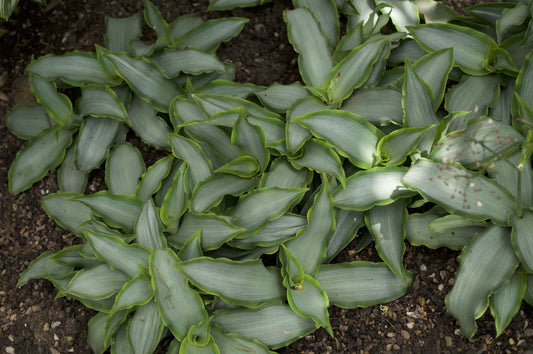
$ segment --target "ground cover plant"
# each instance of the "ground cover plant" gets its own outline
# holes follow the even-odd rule
[[[11,190],[18,193],[60,162],[73,134],[78,133],[70,153],[74,155],[74,166],[65,158],[59,174],[62,193],[46,197],[43,207],[62,225],[83,236],[89,243],[54,254],[44,253],[21,278],[21,283],[34,276],[46,276],[65,294],[101,311],[90,324],[93,339],[107,338],[137,348],[151,343],[126,340],[139,338],[139,318],[154,318],[152,346],[157,344],[166,325],[187,351],[188,345],[223,346],[220,333],[249,330],[254,317],[272,313],[278,321],[266,321],[268,326],[302,330],[268,339],[247,332],[246,337],[259,339],[275,349],[320,325],[328,328],[327,312],[321,311],[330,304],[355,308],[385,301],[402,294],[412,275],[402,269],[403,236],[413,243],[466,249],[464,254],[478,252],[473,262],[462,256],[462,275],[480,280],[480,285],[455,286],[447,300],[449,311],[460,319],[464,333],[471,336],[473,319],[486,309],[486,299],[515,272],[517,295],[502,313],[494,294],[490,296],[497,322],[513,315],[528,285],[505,235],[510,229],[479,221],[489,219],[500,225],[512,225],[514,245],[523,268],[527,271],[527,225],[531,182],[527,108],[529,58],[515,66],[528,52],[527,23],[495,37],[516,36],[514,46],[494,45],[487,38],[454,26],[422,25],[407,28],[429,55],[399,33],[380,34],[390,15],[397,27],[402,19],[380,8],[367,14],[373,19],[350,29],[338,44],[327,43],[337,27],[322,29],[313,14],[331,14],[332,2],[328,11],[298,9],[286,12],[290,38],[300,56],[300,67],[306,90],[299,85],[260,87],[211,80],[218,64],[196,50],[199,44],[182,44],[180,55],[160,49],[185,41],[166,34],[177,29],[179,21],[168,27],[148,2],[145,17],[158,33],[158,42],[150,49],[131,36],[112,49],[114,20],[109,20],[106,48],[97,48],[98,58],[75,52],[68,58],[70,63],[81,62],[94,72],[75,72],[70,78],[61,57],[45,57],[29,66],[33,89],[42,106],[18,107],[7,117],[10,128],[21,136],[36,138],[17,158],[10,174]],[[89,127],[109,117],[132,128],[144,141],[172,152],[179,160],[167,156],[146,171],[133,147],[124,142],[124,130],[104,128],[87,138]],[[175,304],[162,302],[168,278],[185,276],[194,287],[182,290],[191,295],[186,310],[199,308],[198,320],[182,329],[164,314]],[[369,232],[360,247],[373,238],[385,264],[324,265],[353,238],[364,221]],[[114,145],[106,159],[106,181],[110,191],[82,197],[87,168],[77,172],[85,158],[99,166],[110,145]],[[470,58],[453,59],[447,32],[463,36],[454,47],[469,40],[482,49]],[[496,269],[502,273],[487,283],[469,267],[489,267],[498,262],[486,252],[500,252],[509,250]],[[63,83],[82,87],[75,110],[51,82],[58,75]],[[374,270],[399,286],[397,293],[377,299],[379,280],[366,281],[355,276],[372,277]],[[134,300],[122,308],[121,300],[137,287],[146,290],[146,298]],[[202,69],[183,68],[179,55],[203,59],[185,64],[208,63]],[[440,206],[420,214],[416,208],[425,202],[418,194]],[[232,263],[219,258],[238,260],[257,257],[272,253],[261,262]],[[366,283],[370,288],[372,301],[356,297]],[[151,57],[153,61],[141,60],[116,52],[129,51]],[[112,135],[106,143],[92,142],[93,149],[82,146],[105,134]],[[40,171],[32,171],[32,158],[47,162]],[[104,281],[110,286],[99,294],[87,294]],[[453,293],[472,292],[459,298],[473,300],[454,304]],[[317,41],[308,47],[308,38],[298,36],[312,30]],[[442,35],[443,48],[430,48],[436,35]],[[447,77],[454,82],[442,106]],[[506,10],[522,6],[517,2],[496,11],[523,14]],[[121,258],[106,253],[111,249],[128,255]],[[237,92],[249,101],[220,96],[234,96]],[[265,337],[270,331],[260,327],[257,332]],[[119,86],[126,82],[135,96]],[[425,30],[433,39],[424,45]],[[174,98],[177,85],[184,97]],[[162,139],[145,134],[160,131]],[[148,113],[136,122],[136,112]],[[232,319],[244,328],[231,328]],[[523,195],[521,204],[511,194]],[[51,127],[47,115],[59,124]],[[508,167],[522,165],[524,172]],[[30,133],[24,127],[39,127]],[[33,118],[38,123],[22,124]],[[97,73],[108,68],[107,76]],[[135,76],[151,71],[151,76]],[[169,79],[181,71],[176,81]],[[156,118],[152,106],[161,113]],[[471,76],[463,75],[453,64]]]

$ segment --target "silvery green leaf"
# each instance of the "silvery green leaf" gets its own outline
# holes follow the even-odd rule
[[[263,105],[270,110],[277,113],[285,113],[290,107],[293,104],[300,99],[309,96],[310,93],[298,82],[294,82],[294,83],[287,85],[276,83],[273,84],[269,87],[263,90],[254,92],[256,96],[260,99]]]
[[[237,17],[227,17],[225,18],[213,19],[203,22],[190,30],[178,38],[175,39],[178,44],[178,47],[183,49],[192,48],[205,52],[214,52],[222,42],[226,42],[237,36],[242,30],[245,24],[248,23],[249,19]]]
[[[161,339],[162,334],[165,326],[161,317],[158,305],[153,301],[151,301],[146,304],[138,307],[134,315],[130,320],[128,328],[128,340],[131,346],[133,353],[150,353],[154,352]]]
[[[170,184],[169,188],[165,194],[161,205],[160,214],[161,220],[170,232],[175,232],[177,229],[179,220],[182,214],[186,211],[187,205],[186,205],[188,190],[185,184],[186,178],[188,178],[188,164],[181,164],[175,173],[173,175],[174,169],[167,178],[171,184]],[[163,186],[159,191],[163,191]]]
[[[311,181],[313,176],[307,169],[296,170],[286,159],[278,158],[273,161],[268,172],[263,173],[260,182],[260,188],[276,187],[283,188],[306,188]]]
[[[71,146],[66,152],[65,157],[58,171],[58,183],[59,187],[62,192],[70,192],[80,194],[84,191],[87,185],[88,177],[88,173],[80,171],[77,167],[75,161],[75,146]]]
[[[89,85],[81,88],[81,97],[78,103],[78,107],[81,116],[85,116],[89,115],[99,117],[107,117],[119,120],[120,121],[129,124],[129,119],[125,108],[123,102],[121,102],[114,91],[105,86],[97,86]]]
[[[345,100],[343,103],[342,109],[359,115],[364,118],[369,122],[376,125],[385,125],[391,122],[401,124],[403,120],[402,99],[402,93],[397,90],[391,88],[371,87],[367,87],[359,90],[353,95]]]
[[[169,50],[154,56],[152,58],[163,70],[167,78],[172,78],[177,76],[181,73],[193,75],[197,75],[203,73],[214,72],[225,72],[226,68],[222,62],[213,54],[211,54],[192,49],[185,49],[183,50]]]
[[[389,14],[393,23],[395,26],[397,31],[402,32],[406,32],[406,26],[415,25],[419,24],[419,14],[417,6],[413,2],[409,1],[401,0],[380,0],[375,2],[378,5],[388,5],[382,11]]]
[[[88,172],[98,167],[105,158],[112,143],[119,130],[121,123],[117,120],[105,117],[86,117],[83,122],[78,135],[76,142],[75,160],[77,168],[81,171]]]
[[[146,168],[139,150],[129,143],[124,143],[116,146],[112,149],[106,162],[105,171],[105,180],[110,192],[116,195],[124,195],[126,194],[135,196],[141,175],[143,174]]]
[[[142,18],[138,13],[131,16],[119,18],[115,18],[106,16],[105,21],[105,27],[106,29],[104,37],[104,46],[112,52],[130,52],[129,43],[142,35]]]
[[[160,11],[154,5],[151,1],[145,0],[144,5],[144,17],[147,25],[155,31],[157,35],[157,41],[162,45],[169,46],[173,44],[173,40],[170,33],[170,29],[168,24],[163,17]]]
[[[70,126],[74,120],[74,114],[71,100],[65,95],[58,92],[56,84],[52,81],[45,80],[31,74],[29,78],[31,89],[38,102],[46,109],[50,117],[60,125],[63,126]]]
[[[329,263],[357,236],[357,232],[364,224],[364,218],[362,212],[336,208],[334,209],[335,215],[335,222],[336,224],[335,229],[330,237],[329,237],[326,250],[326,256],[322,263]]]
[[[81,226],[85,223],[91,220],[90,209],[81,203],[70,199],[77,195],[73,193],[52,193],[43,198],[42,202],[42,206],[46,213],[51,217],[62,227],[73,232],[77,235],[81,235],[82,233]]]
[[[149,278],[144,274],[139,274],[124,284],[123,288],[121,289],[116,298],[111,311],[110,314],[125,310],[130,309],[136,306],[141,306],[149,302],[153,297],[153,289]]]
[[[79,271],[76,274],[69,282],[66,289],[66,293],[83,299],[96,300],[101,300],[109,297],[119,291],[129,279],[127,274],[119,270],[113,270],[106,264],[102,263],[91,268],[86,268]]]
[[[26,105],[20,105],[13,108],[5,117],[5,123],[11,133],[17,136],[18,138],[28,140],[37,136],[41,132],[57,122],[50,119],[46,110],[41,104],[28,104]]]
[[[335,48],[336,45],[339,39],[339,17],[337,12],[337,8],[333,0],[324,1],[302,0],[293,1],[295,8],[300,8],[305,7],[309,9],[319,22],[321,30],[327,36],[330,48]]]
[[[99,312],[91,318],[88,322],[88,327],[87,340],[88,344],[93,351],[95,353],[99,354],[104,353],[107,347],[104,343],[105,333],[105,325],[107,318],[107,313]]]
[[[167,156],[162,158],[157,161],[144,172],[141,178],[141,181],[137,187],[136,192],[137,197],[143,202],[146,202],[152,195],[158,191],[161,186],[162,182],[168,175],[171,169],[172,165],[174,159],[172,155]]]
[[[148,249],[161,249],[167,246],[165,237],[163,233],[162,226],[159,216],[159,214],[156,209],[152,198],[149,198],[142,207],[135,224],[135,232],[137,235],[136,242],[142,246],[146,247]]]
[[[157,115],[151,104],[143,100],[136,95],[135,95],[131,103],[128,111],[128,115],[131,125],[131,129],[146,143],[158,149],[169,149],[168,138],[168,134],[171,130],[166,121]]]
[[[517,270],[511,277],[508,283],[503,285],[494,293],[490,297],[490,307],[491,313],[495,321],[496,333],[496,337],[499,337],[507,327],[518,312],[526,290],[528,274]]]
[[[169,134],[169,140],[174,156],[187,162],[189,166],[190,183],[193,188],[199,183],[213,175],[213,167],[211,161],[206,156],[200,145],[193,140],[183,137],[177,134]]]

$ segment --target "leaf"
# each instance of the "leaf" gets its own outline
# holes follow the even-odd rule
[[[431,231],[439,233],[445,233],[452,232],[455,230],[460,230],[461,228],[484,227],[487,225],[486,223],[473,220],[457,215],[449,214],[434,220],[430,222],[428,226]]]
[[[256,92],[262,91],[264,87],[249,83],[238,83],[228,80],[230,79],[234,79],[234,68],[228,66],[228,63],[225,63],[228,79],[219,76],[215,76],[216,73],[204,74],[196,78],[202,78],[209,83],[204,84],[202,80],[194,81],[194,76],[191,80],[197,94],[216,95],[222,95],[240,98],[245,98]]]
[[[66,293],[83,299],[98,300],[107,298],[119,291],[129,278],[125,273],[119,270],[113,270],[106,264],[100,264],[90,268],[86,268],[79,271],[76,274],[68,284],[66,289]]]
[[[259,164],[256,159],[252,157],[247,155],[243,155],[238,157],[219,167],[215,172],[221,174],[225,173],[234,175],[239,177],[248,178],[254,176],[260,172],[260,168]]]
[[[257,189],[240,198],[235,208],[231,214],[235,216],[233,223],[237,226],[247,229],[247,231],[239,235],[239,239],[249,237],[258,232],[266,226],[267,222],[276,219],[280,217],[295,204],[300,201],[307,189],[299,188],[281,188],[273,187],[271,188],[265,188]]]
[[[80,89],[82,95],[78,103],[78,107],[81,116],[86,116],[88,115],[100,117],[109,117],[129,124],[129,119],[123,103],[119,99],[114,91],[105,86],[85,86]]]
[[[295,0],[294,3],[295,8],[301,8],[306,7],[311,11],[314,17],[318,20],[321,30],[328,39],[329,45],[332,49],[335,47],[339,38],[339,20],[336,6],[334,1],[331,0],[319,2],[310,0]]]
[[[295,51],[299,53],[298,62],[300,73],[305,84],[312,87],[318,88],[322,87],[334,65],[332,54],[330,50],[327,36],[322,31],[319,24],[309,9],[305,8],[297,8],[293,10],[288,10],[284,12],[284,19],[287,24],[287,30],[290,43],[293,45]]]
[[[253,308],[257,308],[264,303],[282,301],[285,297],[285,292],[282,286],[282,280],[277,268],[266,268],[260,260],[255,261],[237,262],[221,258],[215,259],[207,257],[202,257],[177,264],[178,270],[193,284],[204,292],[218,296],[227,303]]]
[[[412,192],[402,186],[401,180],[408,170],[402,167],[391,167],[378,167],[363,171],[357,172],[346,180],[346,188],[339,187],[334,191],[332,196],[336,207],[343,209],[356,210],[360,211],[369,209],[376,205],[385,205],[390,204],[399,198],[413,196]]]
[[[185,182],[188,171],[188,164],[182,164],[177,171],[174,176],[170,175],[172,183],[168,191],[165,195],[160,210],[160,218],[164,225],[171,231],[176,231],[180,217],[186,210],[186,203],[188,191],[185,186]]]
[[[251,124],[247,119],[243,109],[241,111],[239,117],[234,126],[231,137],[231,143],[236,146],[237,146],[241,155],[249,155],[255,158],[263,171],[266,167],[270,158],[270,154],[266,148],[266,139],[264,134],[260,128]]]
[[[498,43],[501,43],[504,35],[512,26],[516,26],[520,25],[531,15],[528,11],[528,5],[522,3],[518,3],[512,8],[504,9],[500,18],[496,22],[496,31]]]
[[[531,77],[533,72],[533,51],[530,51],[527,55],[525,59],[524,64],[520,70],[516,82],[514,92],[515,92],[515,96],[519,96],[524,102],[528,107],[533,107],[533,81]]]
[[[340,61],[354,48],[360,45],[364,41],[363,28],[363,20],[354,26],[345,34],[341,37],[335,48],[333,56],[336,61]]]
[[[60,226],[75,233],[78,236],[82,234],[82,225],[91,220],[90,208],[81,203],[70,199],[77,194],[64,192],[62,193],[53,193],[48,195],[43,198],[41,203],[43,208],[50,217]]]
[[[251,178],[243,178],[230,174],[223,174],[225,173],[213,176],[198,184],[192,194],[190,206],[191,210],[196,213],[201,213],[217,206],[225,195],[233,195],[238,196],[250,190],[257,185],[257,181]]]
[[[462,71],[470,75],[484,75],[488,71],[484,68],[483,64],[490,50],[498,46],[489,36],[470,28],[450,24],[432,23],[406,27],[409,32],[423,49],[429,52],[446,48],[453,47],[454,51],[454,65],[459,66]]]
[[[161,13],[149,0],[145,0],[144,5],[144,17],[147,25],[155,31],[157,35],[157,41],[160,45],[169,46],[173,44],[173,40],[170,33],[170,29],[168,24],[163,17]]]
[[[295,314],[288,305],[282,304],[275,304],[256,309],[245,309],[223,310],[215,312],[212,323],[218,325],[223,328],[225,332],[238,334],[246,338],[255,339],[274,349],[280,348],[309,333],[314,331],[316,327],[315,323],[310,319],[305,319]],[[249,323],[254,323],[254,326],[250,326]]]
[[[144,59],[134,59],[124,54],[118,54],[107,53],[104,57],[111,61],[118,75],[126,81],[130,87],[139,97],[153,105],[156,110],[167,113],[171,102],[177,96],[182,94],[181,90],[174,81],[166,79],[156,68],[152,63]]]
[[[181,342],[180,353],[216,354],[220,354],[220,351],[213,338],[210,333],[210,319],[204,321],[197,325],[193,325],[189,330],[187,337]]]
[[[328,264],[321,265],[318,275],[314,278],[318,281],[329,298],[330,304],[343,308],[368,307],[377,304],[391,301],[403,295],[407,291],[407,287],[392,273],[384,263],[374,263],[360,261],[348,263]],[[413,280],[413,276],[411,272],[407,272],[406,276],[407,284],[410,285]]]
[[[213,175],[213,169],[211,161],[206,156],[201,147],[195,141],[180,136],[176,134],[169,134],[169,140],[174,156],[183,160],[189,164],[189,174],[191,178],[191,186],[193,187]]]
[[[201,230],[199,230],[190,236],[180,249],[178,256],[181,260],[185,261],[203,256],[203,253],[201,245]]]
[[[360,227],[362,227],[364,223],[363,213],[356,211],[334,208],[336,226],[331,236],[329,237],[326,250],[326,256],[322,263],[330,263],[351,241],[355,238]]]
[[[510,216],[510,224],[512,227],[511,240],[517,256],[520,260],[522,265],[527,272],[531,273],[533,269],[533,243],[530,236],[531,234],[531,227],[533,227],[533,211],[525,209],[521,217],[519,217],[514,214]]]
[[[149,302],[153,297],[153,289],[149,278],[145,274],[140,274],[125,283],[125,284],[116,297],[110,315],[121,311],[130,309],[136,306],[141,306]]]
[[[354,89],[356,89],[364,84],[371,74],[374,63],[375,64],[384,48],[389,41],[385,38],[379,38],[379,39],[367,41],[355,48],[338,64],[330,72],[322,86],[322,89],[327,92],[327,96],[328,102],[340,102],[349,97]]]
[[[151,104],[143,100],[136,95],[132,99],[128,112],[129,119],[131,124],[131,129],[147,144],[159,149],[169,149],[168,139],[168,135],[170,132],[170,128],[166,122],[162,118],[157,116]]]
[[[124,143],[115,146],[109,155],[106,162],[105,176],[105,180],[110,192],[116,195],[126,195],[126,194],[135,196],[139,180],[146,168],[139,150],[129,143]]]
[[[333,207],[333,202],[327,177],[322,174],[322,186],[318,189],[314,199],[313,205],[309,210],[307,214],[308,225],[306,229],[299,231],[294,239],[288,241],[284,244],[290,252],[298,261],[307,275],[316,276],[319,267],[326,255],[326,248],[329,237],[335,228],[335,223]]]
[[[216,249],[226,242],[233,238],[244,230],[234,225],[223,217],[212,213],[206,214],[200,214],[186,213],[177,232],[168,236],[169,243],[179,249],[184,246],[188,239],[197,231],[201,231],[201,248],[206,251]]]
[[[508,283],[503,285],[494,293],[490,296],[490,307],[491,313],[495,321],[496,333],[496,337],[500,336],[510,323],[519,310],[526,290],[528,274],[524,273],[515,272],[511,277]]]
[[[31,261],[29,265],[22,273],[18,281],[17,286],[20,287],[26,284],[30,280],[36,278],[45,278],[50,276],[57,277],[64,277],[72,272],[72,267],[56,263],[50,260],[57,253],[51,250],[46,250],[37,257]]]
[[[477,226],[454,228],[450,230],[439,230],[436,232],[434,228],[430,228],[430,225],[438,226],[434,222],[441,222],[439,215],[429,211],[422,214],[414,213],[409,215],[405,228],[406,237],[412,245],[418,246],[422,245],[434,249],[441,247],[446,247],[453,250],[461,250],[464,246],[469,245],[477,234],[485,230],[481,225]]]
[[[128,245],[120,238],[88,230],[84,230],[84,237],[91,247],[94,253],[100,260],[108,265],[113,269],[117,269],[122,271],[132,278],[140,274],[143,270],[148,268],[149,253],[147,249],[135,243]]]
[[[41,104],[28,104],[26,105],[20,105],[13,108],[5,117],[5,123],[11,133],[21,139],[30,140],[57,122],[50,120],[50,119],[46,110]]]
[[[135,232],[137,235],[136,242],[148,249],[160,249],[166,247],[166,239],[163,234],[162,225],[159,218],[159,214],[156,210],[153,200],[151,198],[145,202],[138,216],[135,226]]]
[[[153,57],[153,60],[161,67],[168,78],[176,77],[181,73],[192,75],[197,75],[202,73],[217,72],[225,72],[226,68],[222,62],[213,54],[206,53],[192,49],[185,49],[180,51],[172,50],[166,51]]]
[[[492,219],[496,224],[508,225],[507,217],[514,211],[515,203],[514,199],[504,188],[482,175],[465,169],[457,165],[443,163],[420,159],[412,166],[401,181],[411,189],[418,191],[425,199],[435,202],[452,213],[460,215],[476,220]]]
[[[460,265],[455,277],[455,282],[451,291],[446,297],[446,310],[459,321],[462,333],[468,338],[472,337],[476,329],[475,319],[480,317],[485,311],[489,304],[488,297],[493,292],[501,285],[509,280],[519,263],[515,255],[510,241],[508,229],[497,226],[492,226],[476,238],[473,243],[466,247],[460,255]]]
[[[415,151],[419,143],[426,133],[434,127],[432,126],[428,126],[424,128],[404,128],[396,130],[385,136],[379,141],[377,149],[383,164],[388,165],[399,165],[403,164],[409,155]]]
[[[88,326],[87,341],[89,346],[93,351],[95,353],[99,354],[104,353],[107,347],[104,343],[105,324],[107,319],[107,315],[105,313],[99,312],[91,318],[88,322]]]
[[[145,202],[155,193],[160,189],[162,182],[168,175],[171,169],[174,158],[171,154],[162,158],[157,161],[144,172],[141,178],[141,181],[137,187],[136,192],[137,197],[143,202]]]
[[[195,101],[210,119],[220,120],[220,115],[222,112],[233,113],[227,116],[228,122],[235,123],[240,115],[240,109],[245,109],[250,115],[249,119],[252,119],[252,124],[260,126],[268,137],[270,129],[265,129],[263,125],[256,123],[251,117],[258,118],[257,122],[266,121],[259,118],[274,118],[281,121],[281,117],[276,113],[270,111],[254,103],[244,99],[236,97],[211,94],[194,94],[192,96]],[[212,117],[216,115],[216,119]],[[238,107],[239,109],[233,110]],[[226,112],[231,110],[231,112]]]
[[[260,342],[256,340],[252,340],[246,339],[239,335],[234,333],[226,333],[222,328],[217,325],[211,327],[210,333],[213,337],[217,346],[218,346],[222,353],[249,353],[266,354],[270,354],[275,353],[268,349],[265,345]]]
[[[80,129],[76,143],[75,160],[77,168],[81,171],[88,172],[98,167],[105,158],[108,151],[121,125],[120,121],[105,117],[86,117]]]
[[[205,52],[210,53],[214,52],[222,42],[226,42],[237,36],[242,30],[245,24],[248,23],[249,19],[237,17],[227,17],[225,18],[213,19],[206,21],[191,29],[185,34],[177,39],[178,47],[183,49],[192,48]]]
[[[390,88],[366,87],[360,89],[353,95],[345,100],[343,103],[342,109],[356,114],[364,118],[370,123],[377,125],[385,125],[391,122],[396,123],[403,123],[402,94],[398,90]]]
[[[113,195],[107,191],[102,191],[86,196],[82,195],[78,197],[73,198],[73,200],[81,202],[91,208],[92,212],[101,217],[105,220],[107,224],[113,227],[118,227],[123,228],[126,232],[130,232],[134,230],[135,222],[141,210],[142,204],[136,197],[128,195]]]
[[[254,92],[264,106],[271,111],[284,114],[290,107],[293,104],[298,100],[303,98],[309,96],[309,92],[298,82],[291,83],[293,84],[286,85],[275,83],[266,89]]]
[[[407,213],[406,204],[404,199],[400,199],[386,206],[375,206],[368,211],[365,215],[365,224],[372,235],[380,258],[386,263],[389,268],[402,282],[407,287],[406,270],[403,264],[403,256],[405,252],[405,246],[404,242],[405,234],[404,225],[407,220]]]
[[[157,249],[152,251],[150,259],[150,274],[152,277],[152,285],[154,289],[154,296],[164,323],[178,340],[183,340],[187,334],[190,327],[198,323],[207,318],[207,313],[200,297],[197,292],[190,288],[187,281],[175,267],[175,263],[182,265],[176,255],[169,249]]]
[[[207,11],[216,11],[231,10],[237,7],[250,7],[260,5],[264,3],[271,1],[269,0],[211,0]]]
[[[54,124],[53,126],[43,131],[36,137],[32,139],[28,145],[18,152],[14,161],[9,170],[9,191],[13,194],[17,194],[31,187],[33,183],[40,180],[46,175],[48,171],[56,167],[63,161],[67,147],[71,144],[74,131]]]
[[[406,26],[416,25],[419,24],[419,14],[417,6],[412,2],[408,1],[396,0],[380,0],[376,2],[376,5],[387,5],[387,7],[382,11],[389,14],[393,23],[396,28],[397,32],[407,32]]]
[[[270,170],[262,175],[260,182],[260,187],[263,188],[275,187],[284,188],[306,188],[311,181],[313,174],[306,170],[297,170],[286,160],[282,158],[278,158],[271,163]]]
[[[158,307],[154,301],[152,301],[142,306],[138,307],[134,315],[129,322],[128,331],[128,340],[131,346],[133,353],[150,353],[154,352],[161,339],[164,328],[164,324]]]
[[[88,179],[88,173],[80,171],[77,167],[75,163],[75,146],[70,146],[67,150],[63,161],[58,171],[58,183],[59,187],[62,192],[70,192],[74,193],[79,194],[83,193],[87,185]]]
[[[465,130],[459,131],[455,131],[449,134],[436,145],[430,156],[433,160],[447,162],[458,162],[466,167],[475,168],[481,166],[490,165],[494,160],[504,158],[505,155],[523,141],[523,137],[508,124],[489,118],[481,117],[470,120]]]
[[[525,157],[526,154],[518,150],[504,159],[495,161],[489,173],[489,177],[494,178],[498,184],[504,187],[516,198],[519,192],[521,194],[521,205],[526,208],[533,205],[533,184],[530,182],[533,178],[533,170],[531,165],[521,161],[521,159]],[[519,169],[520,163],[523,163],[523,170],[519,173]],[[520,186],[520,192],[518,182],[519,174],[521,179]],[[527,144],[527,140],[522,146],[524,148]]]
[[[67,267],[77,268],[90,267],[96,265],[99,261],[95,259],[91,259],[84,257],[83,252],[82,254],[84,245],[75,245],[64,248],[58,252],[49,259],[51,261]],[[50,275],[55,277],[55,275]]]
[[[348,158],[353,165],[362,168],[368,168],[372,167],[376,159],[376,148],[379,140],[382,136],[382,132],[358,115],[349,112],[332,110],[323,110],[316,112],[307,114],[294,119],[293,122],[298,123],[305,127],[310,129],[315,136],[325,139],[331,145],[336,148],[339,154]]]
[[[47,55],[31,62],[26,70],[30,75],[35,75],[40,78],[49,81],[58,78],[72,86],[83,86],[89,84],[105,85],[110,83],[110,79],[105,74],[102,70],[97,60],[96,56],[92,53],[77,51],[60,55]]]
[[[112,52],[126,52],[131,55],[129,45],[131,41],[141,36],[142,34],[142,20],[140,14],[135,14],[131,16],[119,18],[117,18],[106,16],[105,21],[105,25],[104,46]]]
[[[63,126],[70,126],[74,119],[73,109],[71,101],[66,95],[57,92],[56,84],[52,81],[47,81],[36,76],[30,75],[29,80],[30,82],[31,90],[36,98],[38,103],[45,107],[50,117],[60,125]]]
[[[327,144],[320,140],[316,139],[312,139],[304,145],[302,154],[297,158],[289,160],[292,165],[300,169],[305,167],[313,171],[334,175],[341,185],[345,186],[346,176],[339,157]]]

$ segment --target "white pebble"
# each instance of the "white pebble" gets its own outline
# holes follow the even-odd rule
[[[427,271],[427,266],[425,264],[421,264],[420,267],[420,271],[424,272]]]
[[[5,348],[5,352],[8,354],[13,354],[15,353],[15,349],[13,347],[9,346]]]
[[[61,322],[59,321],[55,321],[51,324],[51,328],[54,329],[61,325]]]

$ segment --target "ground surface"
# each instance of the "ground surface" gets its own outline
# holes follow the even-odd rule
[[[56,292],[51,284],[43,280],[33,281],[20,288],[16,287],[17,280],[30,261],[47,249],[59,250],[78,241],[74,236],[58,227],[41,209],[40,202],[43,195],[57,191],[54,172],[19,196],[11,196],[8,191],[7,178],[8,169],[18,151],[26,143],[10,134],[5,126],[4,115],[13,105],[27,102],[32,98],[23,72],[32,55],[36,57],[49,53],[62,53],[73,50],[92,50],[94,43],[102,44],[104,15],[120,17],[142,11],[142,0],[81,0],[75,1],[51,0],[45,9],[32,2],[25,0],[7,25],[1,25],[8,31],[0,40],[0,319],[0,353],[90,353],[86,344],[87,322],[94,313],[76,302],[63,298],[53,300]],[[414,284],[405,296],[389,304],[362,309],[348,310],[332,308],[330,313],[335,339],[330,338],[324,330],[320,330],[279,351],[285,353],[377,353],[388,352],[420,353],[439,352],[445,353],[464,352],[533,352],[533,309],[525,304],[501,338],[493,339],[494,329],[492,318],[486,313],[478,322],[479,328],[475,341],[468,341],[459,332],[455,320],[445,312],[444,296],[450,290],[457,265],[457,252],[408,247],[405,258],[406,267],[417,274]],[[295,54],[287,42],[281,10],[290,6],[290,1],[277,1],[261,8],[224,13],[206,14],[206,1],[155,1],[168,21],[189,12],[197,12],[206,17],[226,16],[231,15],[252,18],[239,37],[221,47],[218,52],[220,58],[235,63],[238,81],[268,85],[274,82],[288,83],[298,79]],[[340,262],[358,259],[378,260],[376,253],[371,246],[361,254],[353,255],[353,244],[340,257]],[[101,174],[95,173],[92,185],[98,187],[101,183]]]

